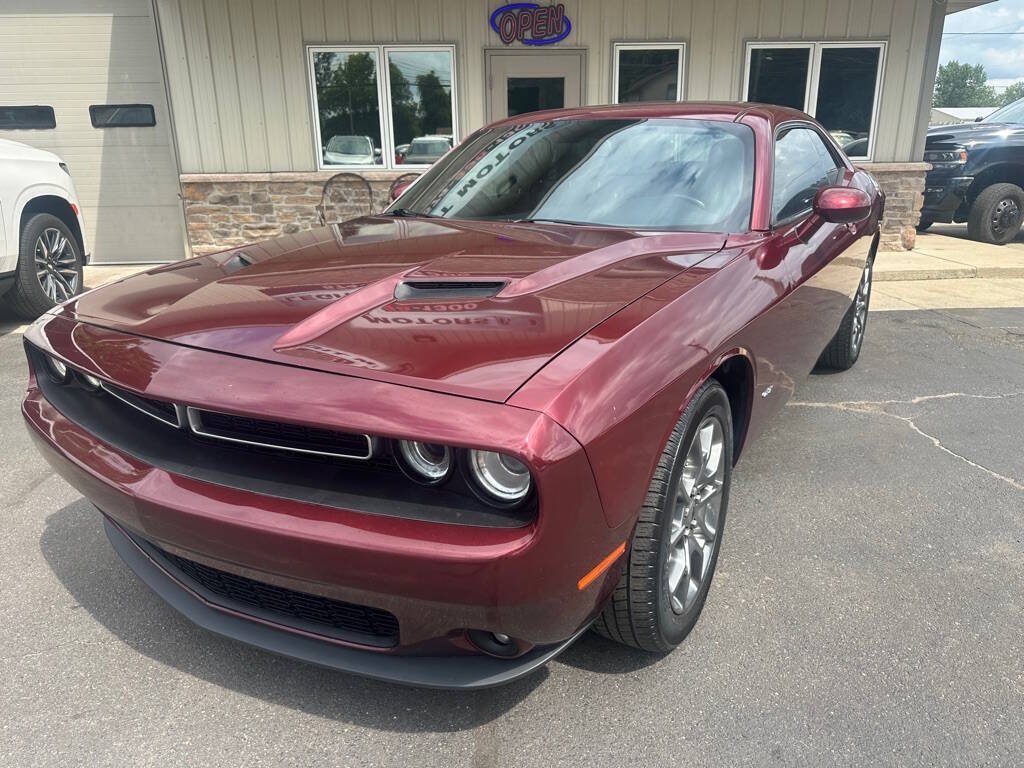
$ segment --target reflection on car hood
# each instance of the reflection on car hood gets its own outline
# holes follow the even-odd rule
[[[984,141],[994,139],[1003,139],[1009,136],[1014,136],[1019,140],[1024,134],[1024,124],[975,122],[963,124],[938,126],[929,129],[927,133],[926,147],[930,148],[946,145]]]
[[[693,233],[652,234],[602,228],[474,222],[388,217],[369,217],[157,268],[85,294],[66,307],[83,321],[180,344],[278,362],[499,401],[503,401],[557,353],[613,313],[675,275],[723,248],[725,235]],[[429,281],[412,295],[396,300],[395,289],[415,281]],[[485,281],[492,284],[479,289],[437,283]]]

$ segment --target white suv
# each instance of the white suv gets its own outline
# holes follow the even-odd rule
[[[73,183],[67,167],[57,155],[19,143],[0,139],[0,297],[19,315],[31,319],[82,291],[83,268],[88,259],[82,215]]]

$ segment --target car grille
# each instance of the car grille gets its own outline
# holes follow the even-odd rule
[[[536,519],[537,505],[532,504],[511,510],[494,507],[479,499],[460,472],[449,483],[425,493],[422,486],[406,479],[394,453],[394,440],[358,433],[226,413],[153,398],[103,380],[99,389],[80,371],[71,367],[68,380],[60,383],[46,373],[45,354],[26,343],[39,390],[58,411],[92,435],[140,461],[176,475],[260,495],[362,513],[440,523],[492,527],[523,527]]]
[[[347,433],[326,429],[259,419],[206,410],[188,408],[189,422],[194,432],[201,436],[271,448],[355,459],[369,459],[372,454],[372,442],[368,435]]]
[[[117,399],[150,416],[173,426],[181,426],[177,409],[173,403],[142,396],[108,382],[102,382],[102,389]]]
[[[344,602],[283,588],[230,573],[175,555],[154,546],[161,556],[187,579],[218,598],[223,607],[253,609],[285,625],[308,630],[327,629],[327,634],[379,646],[392,646],[398,643],[399,629],[397,618],[388,611]]]

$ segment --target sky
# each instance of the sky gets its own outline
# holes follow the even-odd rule
[[[1024,0],[996,0],[996,2],[947,16],[945,21],[943,42],[940,52],[940,65],[952,60],[973,64],[983,63],[991,85],[1003,87],[1015,81],[1024,79]]]

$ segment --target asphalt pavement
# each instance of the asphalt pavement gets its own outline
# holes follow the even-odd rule
[[[278,658],[198,630],[159,600],[119,561],[104,538],[98,514],[34,453],[17,410],[27,377],[16,324],[0,325],[0,564],[0,766],[474,766],[1021,765],[1024,748],[1024,309],[1010,309],[871,312],[863,359],[850,372],[809,378],[771,429],[745,451],[737,470],[719,569],[703,617],[689,639],[670,656],[644,655],[588,634],[539,673],[506,687],[471,693],[425,691],[372,682]]]

